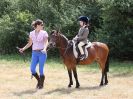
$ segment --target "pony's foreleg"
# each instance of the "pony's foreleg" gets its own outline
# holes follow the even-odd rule
[[[68,69],[69,81],[68,87],[72,87],[70,86],[73,85],[72,74],[72,73],[71,69]]]
[[[73,72],[76,82],[76,87],[74,88],[79,88],[80,85],[78,79],[76,67],[73,68]]]

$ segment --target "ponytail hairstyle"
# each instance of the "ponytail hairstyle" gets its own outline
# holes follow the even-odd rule
[[[36,25],[43,25],[43,21],[39,19],[38,19],[34,21],[33,21],[31,25],[34,29],[38,26]]]

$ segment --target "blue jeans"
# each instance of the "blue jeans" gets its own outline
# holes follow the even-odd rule
[[[45,54],[40,51],[32,51],[32,57],[30,69],[31,69],[31,73],[34,74],[36,73],[36,67],[39,62],[39,71],[41,76],[45,74],[44,73],[43,70],[44,72],[43,68],[44,70],[44,65],[46,61],[47,57],[47,54]]]

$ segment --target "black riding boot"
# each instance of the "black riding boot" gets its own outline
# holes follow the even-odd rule
[[[42,89],[43,88],[44,80],[45,80],[45,76],[44,75],[40,75],[40,82],[39,89]]]
[[[38,81],[36,87],[37,88],[39,88],[40,83],[40,79],[38,74],[36,73],[34,74],[32,74],[37,80]]]

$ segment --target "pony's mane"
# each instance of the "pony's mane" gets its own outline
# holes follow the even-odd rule
[[[64,38],[64,39],[68,41],[68,38],[66,36],[59,32],[59,35]],[[53,31],[49,34],[52,35],[56,32],[58,31],[56,30],[51,30]]]
[[[61,33],[59,34],[68,41],[68,38],[64,35]]]

